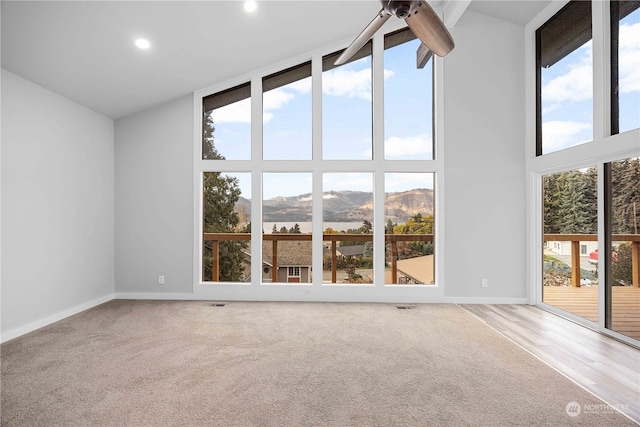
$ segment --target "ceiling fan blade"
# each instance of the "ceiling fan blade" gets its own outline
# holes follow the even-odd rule
[[[426,1],[421,1],[418,5],[405,20],[411,30],[432,52],[441,57],[446,56],[455,46],[454,42],[449,32],[444,24]]]
[[[423,43],[421,43],[416,53],[416,65],[418,69],[422,69],[433,55],[433,52]]]
[[[392,16],[382,9],[376,16],[341,55],[334,63],[336,66],[344,64],[368,42],[376,31],[381,28],[384,23]]]

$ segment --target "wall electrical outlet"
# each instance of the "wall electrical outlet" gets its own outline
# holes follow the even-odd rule
[[[481,282],[481,286],[484,288],[488,287],[488,279],[482,279]]]
[[[163,275],[159,275],[158,280],[158,284],[163,285],[161,284],[165,284],[165,276]]]

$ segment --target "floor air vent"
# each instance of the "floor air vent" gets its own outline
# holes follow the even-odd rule
[[[226,305],[223,303],[213,303],[209,305],[212,307],[223,307]]]
[[[396,306],[397,309],[404,310],[416,309],[418,307],[414,306]]]

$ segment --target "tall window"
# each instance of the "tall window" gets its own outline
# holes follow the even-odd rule
[[[322,150],[324,159],[359,160],[372,160],[372,140],[372,43],[370,41],[346,63],[337,67],[333,64],[342,51],[323,57],[322,92],[323,113],[322,118],[323,124],[322,128],[323,138]]]
[[[263,262],[262,269],[263,273],[262,282],[267,283],[290,283],[311,282],[312,262],[312,242],[311,238],[312,224],[312,177],[310,173],[263,173],[263,180]],[[297,275],[290,274],[291,271],[299,271]],[[292,276],[299,278],[292,280]]]
[[[564,149],[593,140],[593,83],[591,1],[571,1],[561,10],[536,31],[537,89],[537,156]]]
[[[251,83],[203,96],[202,158],[197,161],[196,169],[202,190],[202,282],[249,283],[253,286],[234,288],[233,292],[274,292],[294,299],[298,295],[323,295],[347,287],[351,293],[367,292],[369,288],[398,289],[398,285],[435,285],[434,178],[442,166],[434,161],[433,112],[433,61],[420,70],[416,68],[415,52],[419,43],[409,30],[403,30],[384,37],[384,44],[377,45],[379,38],[370,41],[343,66],[333,65],[342,52],[335,52],[286,68],[252,76],[253,94],[257,94],[256,84],[261,86],[261,96],[251,96]],[[373,100],[387,100],[383,108],[373,108]],[[385,154],[374,159],[374,139],[380,145],[375,152]],[[420,293],[429,288],[412,286]],[[262,105],[262,114],[255,114],[258,105]],[[384,228],[388,219],[393,226]],[[375,121],[385,125],[373,127]]]
[[[611,90],[612,100],[611,129],[612,135],[640,128],[640,1],[611,1],[610,6],[611,28]]]
[[[238,173],[204,172],[202,176],[203,202],[203,230],[202,275],[203,281],[244,282],[250,280],[251,272],[251,250],[250,229],[251,193],[250,189],[251,177],[250,173]]]
[[[251,155],[251,85],[247,83],[203,98],[203,135],[202,158],[206,160],[224,159],[235,160],[241,160],[250,159]]]
[[[385,36],[384,42],[385,46],[384,60],[385,64],[384,77],[384,127],[385,131],[384,146],[384,158],[390,160],[433,159],[433,108],[432,81],[433,75],[432,68],[433,60],[429,60],[423,69],[416,68],[416,52],[421,43],[407,28]]]
[[[324,234],[328,240],[323,241],[323,283],[359,284],[373,283],[373,175],[369,173],[324,173],[323,178],[323,193],[322,202]]]
[[[385,228],[386,246],[385,260],[387,264],[385,278],[385,283],[390,284],[419,285],[430,285],[435,283],[435,270],[433,237],[434,231],[434,173],[385,173]]]
[[[263,159],[268,160],[311,160],[312,127],[311,80],[311,61],[263,78]]]

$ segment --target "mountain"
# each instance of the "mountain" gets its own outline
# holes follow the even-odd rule
[[[372,221],[373,215],[373,196],[371,192],[351,191],[330,191],[323,194],[323,209],[324,221],[331,222],[360,222],[366,220]],[[385,217],[391,218],[392,222],[401,224],[417,214],[425,216],[433,214],[433,190],[427,189],[415,189],[403,192],[386,193],[385,210]],[[263,214],[264,222],[311,222],[312,198],[311,193],[301,195],[286,197],[278,197],[264,201],[263,206]],[[251,208],[251,200],[240,197],[236,205],[249,213]]]
[[[410,218],[418,214],[424,216],[433,215],[434,209],[433,190],[427,189],[414,189],[409,191],[394,193],[387,193],[385,203],[385,217],[391,219],[393,223],[401,224],[405,222]]]

